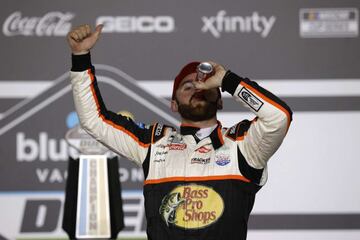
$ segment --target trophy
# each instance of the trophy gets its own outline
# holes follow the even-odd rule
[[[65,138],[68,144],[77,151],[80,155],[78,160],[70,159],[69,163],[63,223],[63,229],[67,232],[71,239],[113,239],[123,227],[123,217],[117,157],[110,159],[115,156],[112,152],[89,135],[77,124],[67,132]],[[74,155],[73,150],[71,155]]]

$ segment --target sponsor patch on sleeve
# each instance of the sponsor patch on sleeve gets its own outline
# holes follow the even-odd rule
[[[156,142],[164,136],[165,130],[166,127],[162,124],[158,123],[156,123],[153,127],[152,142],[154,143]]]
[[[236,140],[237,134],[236,136],[237,132],[237,128],[238,124],[235,125],[231,127],[231,128],[227,130],[226,136],[234,141]]]
[[[157,137],[161,136],[163,132],[163,127],[165,127],[161,124],[157,124],[156,128],[155,129],[154,135]]]
[[[238,137],[241,137],[245,135],[250,126],[252,122],[251,122],[247,120],[244,120],[233,126],[227,131],[226,136],[231,139],[231,140],[236,141]]]
[[[247,104],[254,110],[256,111],[256,112],[260,110],[263,105],[263,102],[259,99],[257,97],[244,87],[243,87],[238,94],[239,98],[241,99]]]

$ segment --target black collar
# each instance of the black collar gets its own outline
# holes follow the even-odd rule
[[[218,124],[215,129],[214,129],[210,135],[210,137],[213,147],[215,150],[221,147],[224,143],[224,141],[222,135],[222,130],[221,132],[222,127],[220,122],[218,120]],[[180,133],[183,135],[190,135],[195,136],[195,135],[200,128],[198,127],[193,126],[189,125],[181,125],[180,128]]]

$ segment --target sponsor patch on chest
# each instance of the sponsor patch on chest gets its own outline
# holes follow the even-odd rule
[[[207,227],[211,225],[221,218],[225,207],[224,202],[220,194],[210,187],[196,184],[189,184],[187,185],[182,185],[175,188],[163,198],[159,211],[161,217],[168,227],[171,225],[179,228],[192,229],[197,229]]]
[[[224,166],[230,163],[230,159],[229,155],[225,154],[217,154],[215,157],[215,163],[220,166]]]
[[[177,135],[174,136],[172,136],[169,140],[167,145],[169,148],[169,150],[183,150],[187,148],[187,144],[185,144],[183,139],[181,139],[183,138]]]
[[[199,157],[195,157],[191,159],[191,164],[209,164],[210,162],[210,157],[206,158]]]
[[[167,146],[169,146],[169,150],[183,150],[187,148],[187,145],[184,143],[172,143]]]
[[[223,147],[215,151],[215,163],[219,166],[223,166],[228,165],[231,161],[230,153],[230,149],[226,147]]]
[[[196,151],[200,153],[207,153],[211,151],[211,148],[210,147],[202,146],[196,149]]]

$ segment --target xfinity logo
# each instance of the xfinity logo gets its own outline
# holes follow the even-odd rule
[[[258,15],[258,12],[253,12],[251,16],[226,16],[226,10],[220,10],[216,16],[209,17],[203,16],[202,20],[204,24],[201,30],[204,33],[209,32],[216,38],[220,38],[222,33],[234,33],[238,32],[243,33],[249,33],[254,32],[259,34],[262,38],[266,38],[269,34],[275,22],[276,18],[275,16],[267,17]]]
[[[121,33],[132,33],[136,32],[141,33],[151,33],[155,32],[160,33],[169,33],[174,31],[175,27],[175,21],[173,17],[169,16],[99,16],[96,21],[96,25],[101,24],[105,24],[101,32],[108,33],[116,32]]]

